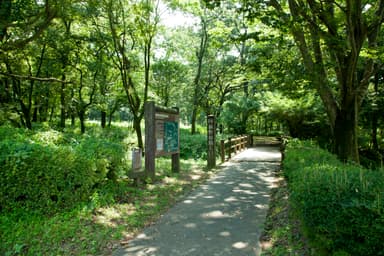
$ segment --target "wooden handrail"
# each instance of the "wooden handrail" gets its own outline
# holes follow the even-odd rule
[[[230,159],[232,154],[232,153],[237,154],[238,152],[243,150],[247,148],[250,144],[249,139],[249,135],[241,135],[239,136],[231,138],[230,139],[229,137],[227,141],[223,140],[220,141],[220,149],[221,161],[224,162],[226,161],[226,151],[228,154],[228,159]]]

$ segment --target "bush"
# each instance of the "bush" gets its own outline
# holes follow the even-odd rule
[[[83,140],[75,149],[77,155],[81,155],[87,159],[92,161],[92,165],[94,166],[96,178],[96,183],[102,180],[106,177],[111,180],[115,180],[127,170],[123,167],[129,164],[123,165],[126,153],[122,145],[117,143],[101,139],[99,139],[92,137],[90,137]]]
[[[60,209],[72,207],[76,203],[87,200],[96,186],[106,179],[115,180],[119,174],[123,172],[128,165],[125,161],[125,151],[122,144],[92,137],[83,136],[78,138],[65,136],[61,133],[52,130],[33,132],[19,129],[0,127],[0,185],[0,210],[11,211],[14,207],[40,211],[47,213],[53,213]]]
[[[205,134],[199,134],[191,135],[189,131],[185,129],[181,129],[180,132],[180,157],[184,159],[190,159],[188,158],[199,159],[207,159],[207,135]]]
[[[8,141],[0,142],[0,150],[1,154],[0,163],[0,182],[2,185],[0,189],[0,196],[1,204],[6,210],[10,210],[15,207],[25,207],[31,209],[43,209],[50,210],[54,208],[58,208],[67,207],[76,201],[82,200],[88,195],[93,183],[93,171],[89,166],[91,162],[87,159],[76,155],[70,148],[66,147],[57,148],[44,146],[34,143]]]
[[[284,172],[289,183],[291,203],[301,220],[309,238],[319,250],[319,254],[328,255],[384,255],[384,245],[382,241],[384,234],[384,172],[364,169],[358,166],[342,164],[335,156],[307,142],[296,142],[288,143],[284,163]]]

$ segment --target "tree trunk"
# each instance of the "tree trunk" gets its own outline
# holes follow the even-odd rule
[[[111,127],[112,118],[113,114],[111,112],[108,117],[108,127]]]
[[[351,160],[359,164],[359,159],[357,139],[357,105],[349,108],[345,108],[337,112],[336,118],[334,126],[334,144],[335,152],[340,160],[344,161]]]
[[[376,151],[376,152],[380,150],[379,149],[377,138],[378,120],[379,114],[377,108],[374,108],[372,111],[372,115],[371,128],[372,130],[371,135],[372,149]],[[378,72],[375,74],[374,81],[375,101],[377,100],[378,92],[379,77],[379,73]]]
[[[247,124],[249,116],[249,113],[246,111],[242,113],[241,120],[241,127],[239,128],[240,132],[240,134],[245,134],[247,129]]]
[[[191,132],[192,136],[194,134],[196,134],[196,127],[197,111],[197,105],[194,105],[193,107],[191,119]]]
[[[65,108],[66,103],[65,100],[65,84],[63,83],[61,84],[60,97],[60,120],[59,127],[61,128],[65,128],[65,121],[66,117]],[[63,82],[65,80],[65,76],[63,73],[62,78]]]
[[[41,103],[39,109],[39,120],[40,122],[44,122],[48,121],[49,109],[49,100],[50,96],[49,91],[48,89],[46,93],[45,92],[45,96],[41,101]]]
[[[104,128],[106,127],[106,119],[107,115],[106,111],[101,111],[101,127]]]
[[[137,136],[138,146],[139,148],[144,149],[143,144],[142,134],[141,127],[141,118],[134,116],[133,121],[133,127],[135,131]]]
[[[201,19],[201,32],[200,45],[196,52],[197,62],[197,69],[196,74],[194,80],[194,88],[193,103],[193,107],[191,119],[191,134],[195,134],[196,132],[196,126],[197,114],[199,106],[201,101],[200,84],[201,77],[203,64],[203,60],[208,44],[208,37],[207,26],[206,21],[204,17],[200,17]]]
[[[81,134],[84,134],[85,132],[86,127],[85,126],[85,109],[82,109],[78,111],[79,118],[80,122],[81,130]]]
[[[25,124],[26,128],[30,129],[31,131],[32,127],[32,123],[31,120],[30,109],[20,100],[21,107],[22,111]]]
[[[37,122],[38,120],[38,112],[40,107],[35,106],[33,109],[32,120],[32,122]]]

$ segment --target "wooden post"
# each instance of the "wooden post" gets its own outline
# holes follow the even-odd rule
[[[172,163],[171,163],[172,165],[171,170],[172,168],[172,172],[176,173],[180,172],[180,153],[175,153],[177,154],[172,154],[171,159],[172,157]]]
[[[155,115],[155,103],[152,101],[150,101],[145,103],[145,169],[146,175],[153,179],[155,178],[155,160],[156,146]]]
[[[220,141],[220,148],[221,162],[224,163],[225,161],[225,142],[222,138]]]
[[[180,171],[180,152],[174,154],[172,154],[171,159],[171,169],[173,173],[179,173]],[[179,131],[180,129],[180,125],[178,125],[178,141],[179,139],[178,146],[180,143],[180,135]],[[176,113],[179,114],[179,108],[177,107],[172,108],[174,109],[178,112]]]
[[[215,139],[216,131],[215,116],[213,115],[208,115],[207,118],[207,137],[208,151],[207,166],[208,168],[212,168],[216,167],[216,152],[215,147],[216,141]]]
[[[234,140],[234,153],[236,156],[237,152],[238,143],[237,140],[238,142],[238,137],[237,136]]]
[[[229,159],[231,159],[232,144],[231,138],[228,138],[229,149],[228,154]]]

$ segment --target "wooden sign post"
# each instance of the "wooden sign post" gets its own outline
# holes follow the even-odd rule
[[[155,178],[155,158],[159,156],[172,156],[172,172],[179,172],[180,168],[179,130],[179,109],[173,109],[156,106],[154,102],[150,101],[145,103],[145,170],[148,177]]]
[[[216,141],[216,125],[215,116],[213,115],[208,115],[207,118],[207,140],[208,144],[207,161],[207,166],[208,168],[212,168],[216,167],[216,151],[215,147]]]

